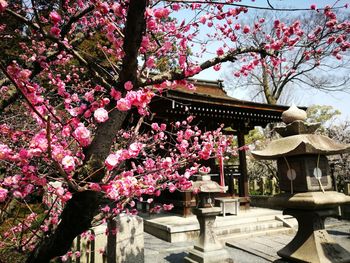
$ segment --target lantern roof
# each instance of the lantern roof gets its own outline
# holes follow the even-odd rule
[[[331,155],[344,153],[350,151],[350,145],[346,144],[342,144],[338,143],[331,139],[327,137],[322,135],[308,134],[300,134],[287,137],[272,141],[265,149],[258,151],[252,151],[253,156],[258,159],[276,159],[280,157],[295,156],[297,155],[312,154]]]

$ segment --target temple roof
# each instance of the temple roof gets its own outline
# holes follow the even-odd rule
[[[190,90],[184,86],[180,86],[173,90],[166,91],[162,96],[152,102],[151,107],[151,111],[161,118],[174,119],[184,116],[193,115],[204,120],[208,123],[215,122],[215,125],[222,123],[235,129],[252,129],[256,126],[265,126],[269,123],[281,121],[281,114],[289,108],[288,106],[278,105],[272,105],[236,99],[227,95],[223,88],[222,81],[217,81],[193,80],[189,80],[195,85],[196,90]]]

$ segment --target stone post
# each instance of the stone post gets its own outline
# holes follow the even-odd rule
[[[265,195],[264,194],[266,191],[266,177],[261,177],[261,179],[259,183],[259,188],[261,189],[259,189],[261,193],[261,195]]]
[[[221,208],[217,207],[213,207],[209,208],[198,208],[193,210],[193,212],[197,217],[200,227],[200,234],[198,239],[193,249],[190,250],[188,256],[185,257],[184,262],[191,263],[195,263],[199,262],[204,263],[233,263],[233,261],[230,257],[228,253],[224,248],[222,244],[218,240],[214,232],[213,227],[216,217],[221,212]]]
[[[347,181],[344,185],[344,194],[349,195],[350,195],[350,183],[348,182]]]
[[[276,178],[274,177],[269,180],[271,191],[270,190],[271,195],[275,195],[277,191],[276,190]]]
[[[122,214],[115,218],[116,230],[116,244],[112,246],[115,251],[111,252],[116,254],[116,263],[140,263],[144,262],[144,242],[143,221],[141,217]],[[108,238],[106,235],[106,229],[107,225],[105,224],[93,228],[89,231],[95,236],[93,240],[79,237],[74,241],[74,250],[77,250],[81,252],[81,258],[75,262],[88,263],[105,263],[108,250],[107,242]]]

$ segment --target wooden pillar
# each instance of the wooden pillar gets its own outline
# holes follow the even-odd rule
[[[239,187],[239,196],[247,199],[243,201],[248,201],[249,199],[249,193],[248,176],[247,167],[246,156],[246,152],[242,150],[240,151],[239,152],[240,174]],[[244,132],[242,131],[238,131],[237,138],[238,147],[241,147],[245,145]],[[249,207],[249,203],[247,203],[248,205]]]

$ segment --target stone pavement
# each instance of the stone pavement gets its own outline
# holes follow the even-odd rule
[[[280,249],[288,243],[294,236],[294,234],[288,233],[277,233],[270,235],[245,237],[232,240],[227,240],[226,244],[227,244],[226,248],[234,260],[235,263],[267,263],[271,262],[280,263],[284,263],[287,261],[280,260],[276,253]],[[193,242],[189,242],[169,243],[159,239],[149,234],[145,233],[145,263],[164,263],[168,262],[175,263],[182,262],[188,250],[193,246]],[[339,221],[335,219],[327,219],[326,224],[326,228],[331,236],[342,246],[350,252],[350,221]]]

